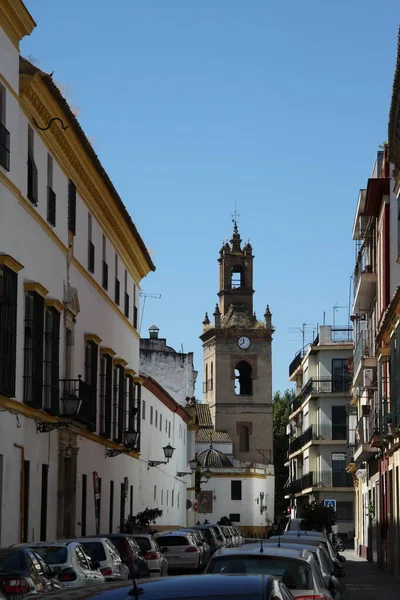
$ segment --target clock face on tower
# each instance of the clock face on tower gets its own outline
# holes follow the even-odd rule
[[[249,338],[245,336],[242,336],[238,339],[237,343],[239,347],[239,348],[244,349],[244,350],[249,348],[251,343]]]

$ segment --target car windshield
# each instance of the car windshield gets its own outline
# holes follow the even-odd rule
[[[223,556],[213,560],[209,563],[209,567],[206,573],[268,574],[273,575],[280,579],[289,589],[297,589],[304,590],[313,588],[311,568],[307,562],[284,557],[266,556],[261,557],[257,556]]]
[[[146,552],[151,549],[151,544],[149,539],[148,538],[140,537],[135,537],[135,539],[138,544],[141,551],[145,553]]]
[[[103,561],[107,560],[104,548],[102,542],[92,542],[82,541],[81,544],[88,552],[93,559],[97,561]]]
[[[41,546],[39,547],[35,547],[35,551],[39,553],[48,565],[54,565],[63,564],[67,562],[68,556],[67,548],[64,546]]]
[[[9,551],[0,551],[0,572],[13,571],[20,571],[24,570],[23,554],[21,552]]]

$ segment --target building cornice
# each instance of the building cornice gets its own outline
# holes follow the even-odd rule
[[[48,291],[41,283],[34,281],[25,281],[24,284],[24,291],[27,292],[32,292],[36,293],[44,298],[49,292]]]
[[[133,378],[136,374],[135,370],[131,368],[125,368],[125,375],[130,376]]]
[[[128,268],[138,282],[155,268],[144,244],[119,196],[110,181],[76,119],[50,77],[24,61],[20,81],[20,101],[21,107],[34,127],[33,117],[40,126],[46,127],[52,117],[60,117],[68,129],[64,130],[55,122],[45,131],[36,130],[68,178],[74,181],[80,196],[115,247]]]
[[[23,37],[30,35],[33,30],[36,26],[36,24],[29,12],[21,0],[2,0],[0,3],[0,21],[2,27],[16,48],[19,50],[19,43]]]
[[[107,356],[114,357],[116,354],[116,352],[112,349],[109,347],[100,347],[100,354],[105,355],[109,355]]]
[[[113,358],[113,365],[116,366],[121,366],[124,368],[127,366],[128,362],[124,359],[120,357],[116,357],[118,358]]]
[[[90,333],[86,333],[85,332],[84,337],[85,342],[88,341],[94,342],[95,344],[99,346],[101,344],[102,340],[97,334]]]
[[[45,306],[49,308],[53,308],[61,314],[64,310],[64,305],[58,300],[54,298],[45,298]]]
[[[8,254],[0,254],[0,265],[3,266],[7,267],[16,273],[17,273],[24,268],[24,266]]]
[[[173,412],[178,414],[187,425],[190,421],[190,417],[182,406],[176,402],[164,388],[150,376],[141,374],[141,378],[143,382],[142,385],[162,402],[167,408]]]

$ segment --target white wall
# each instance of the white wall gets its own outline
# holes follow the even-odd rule
[[[223,474],[224,469],[211,469],[212,477],[208,483],[204,483],[201,487],[202,491],[213,491],[215,496],[213,503],[213,514],[197,513],[196,519],[202,522],[207,519],[211,522],[215,522],[224,516],[229,517],[230,514],[240,514],[240,522],[234,523],[239,526],[264,526],[268,524],[268,521],[274,522],[274,476],[266,476],[265,478],[249,477],[244,477],[238,473],[237,477],[233,472],[231,477],[218,477],[219,473]],[[242,481],[242,500],[231,500],[231,481]],[[264,503],[267,507],[267,511],[260,515],[260,504],[257,504],[256,499],[260,497],[260,492],[265,492]]]
[[[164,352],[141,350],[141,356],[140,360],[141,366],[141,370],[152,377],[182,406],[186,406],[186,396],[190,397],[194,396],[194,389],[197,373],[194,369],[193,362],[193,353],[184,354],[180,353]]]
[[[397,196],[391,191],[390,196],[390,300],[391,300],[400,282],[400,264],[397,263],[398,253],[398,240],[399,234],[398,230],[399,226]]]

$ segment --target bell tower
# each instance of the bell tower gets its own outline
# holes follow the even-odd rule
[[[209,405],[215,429],[219,431],[226,431],[232,439],[234,448],[234,457],[239,460],[257,463],[273,463],[272,448],[272,360],[271,351],[273,328],[271,322],[271,313],[267,305],[263,320],[258,320],[253,310],[253,250],[249,241],[243,246],[235,219],[232,239],[222,245],[219,256],[219,302],[215,308],[212,323],[207,313],[203,321],[203,332],[200,337],[203,343],[203,401]]]

